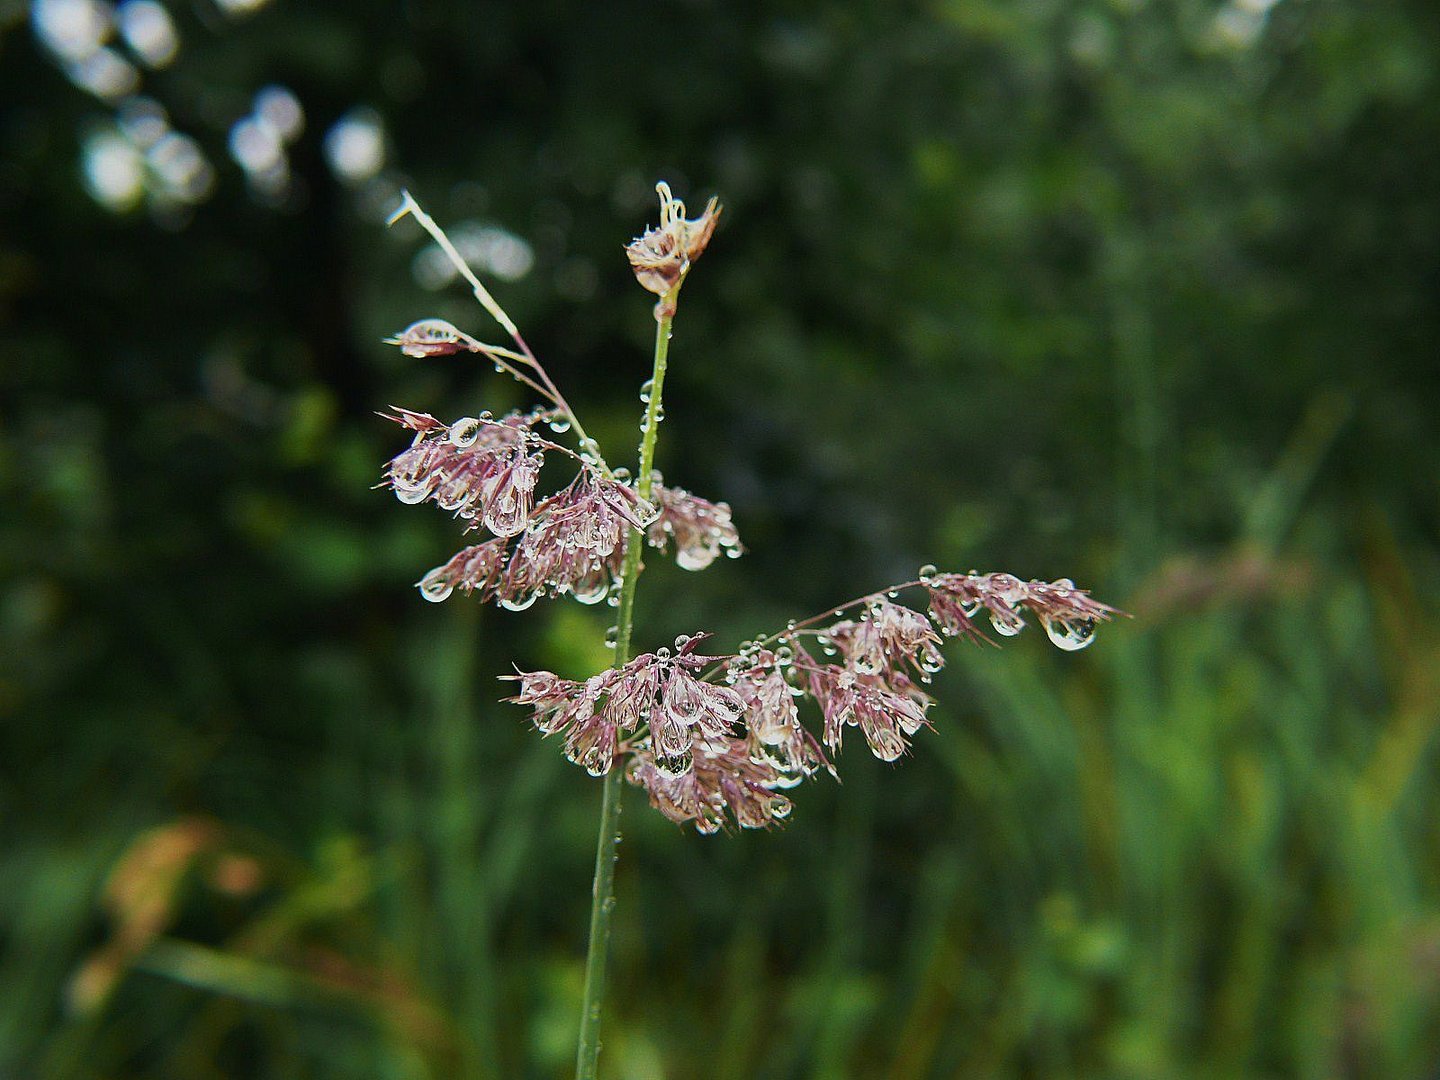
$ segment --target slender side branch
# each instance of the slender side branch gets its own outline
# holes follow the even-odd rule
[[[441,248],[456,268],[472,287],[475,297],[492,317],[514,338],[519,339],[518,330],[513,322],[471,269],[445,233],[423,209],[408,191],[402,191],[402,206],[386,222],[391,226],[408,214],[412,215]]]
[[[612,473],[599,451],[598,444],[588,436],[577,415],[521,335],[517,331],[513,335],[523,354],[522,358],[536,373],[546,388],[545,392],[563,413],[569,421],[582,451],[593,455],[602,470],[608,477]]]
[[[497,369],[502,370],[513,378],[532,389],[563,412],[578,432],[579,429],[568,406],[557,393],[536,382],[505,359],[516,355],[507,350],[498,350],[491,346],[482,345],[477,351],[493,362]]]
[[[401,206],[386,221],[391,226],[408,215],[412,216],[440,247],[455,268],[471,286],[476,299],[510,336],[520,352],[485,344],[461,332],[471,349],[482,353],[500,368],[550,401],[563,412],[575,433],[582,450],[593,455],[602,471],[609,477],[611,472],[599,452],[597,444],[587,436],[578,417],[520,333],[516,325],[480,280],[444,231],[421,207],[408,191],[404,191]],[[539,380],[538,384],[513,366],[509,361],[521,362],[534,371]]]

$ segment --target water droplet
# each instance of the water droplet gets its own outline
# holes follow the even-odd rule
[[[449,441],[456,447],[465,448],[472,446],[478,439],[481,427],[481,423],[478,418],[470,417],[462,417],[450,426],[448,434]]]
[[[892,589],[887,592],[887,597],[892,600],[896,599],[900,594],[899,589]]]
[[[605,630],[604,643],[606,648],[612,649],[616,648],[618,640],[618,626],[612,625]]]
[[[676,650],[681,650],[691,642],[691,635],[685,634],[679,634],[674,640],[674,646]]]
[[[552,431],[558,433],[564,433],[569,431],[572,425],[569,418],[563,415],[552,418],[549,422],[549,426]]]
[[[594,605],[605,599],[610,589],[610,583],[608,575],[603,567],[599,567],[596,571],[588,574],[571,586],[571,593],[578,602],[587,605]]]
[[[669,659],[671,655],[671,649],[662,646],[661,648],[657,649],[655,654],[658,659],[665,660]]]
[[[781,645],[775,651],[775,658],[777,665],[784,667],[789,665],[793,662],[794,654],[793,649],[786,645]]]
[[[392,485],[397,500],[403,503],[413,505],[423,502],[430,495],[433,488],[433,482],[426,482],[415,486],[405,485]]]
[[[1095,639],[1096,623],[1093,619],[1084,619],[1066,620],[1058,618],[1048,618],[1044,620],[1045,632],[1055,646],[1066,651],[1077,651],[1086,647]]]
[[[921,583],[928,584],[938,573],[937,567],[933,564],[926,564],[920,567],[918,574],[918,578]]]
[[[1012,637],[1018,634],[1025,627],[1025,622],[1019,615],[1012,612],[1007,618],[992,611],[990,615],[990,622],[996,633],[1005,637]]]
[[[510,611],[523,611],[534,605],[541,594],[537,591],[525,596],[515,597],[502,597],[499,602],[500,606]]]
[[[419,591],[426,600],[437,603],[442,602],[452,594],[454,586],[446,573],[446,567],[442,565],[433,569],[426,574],[418,584]]]
[[[679,567],[688,571],[699,571],[709,566],[714,560],[717,553],[714,549],[705,546],[693,545],[676,549],[676,562]]]
[[[654,388],[654,381],[653,378],[645,381],[640,388],[639,397],[641,402],[647,404],[651,401]]]
[[[903,740],[896,732],[881,730],[875,733],[870,742],[871,749],[875,756],[883,761],[892,762],[896,760],[904,753],[905,745]]]

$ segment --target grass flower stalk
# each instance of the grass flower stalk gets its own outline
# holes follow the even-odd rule
[[[624,764],[617,760],[602,779],[602,799],[597,841],[584,990],[576,1063],[576,1080],[593,1080],[597,1072],[607,956],[614,905],[614,871],[621,839],[620,809]],[[647,502],[652,496],[654,458],[670,338],[679,287],[678,281],[662,298],[658,305],[653,369],[640,442],[636,491]],[[640,529],[633,529],[624,559],[616,627],[616,669],[623,667],[630,658],[636,586],[642,568],[641,555],[645,540]]]
[[[424,318],[388,340],[410,356],[432,358],[477,353],[540,396],[542,406],[495,417],[487,412],[449,422],[401,407],[383,415],[410,433],[412,443],[389,460],[383,482],[403,504],[431,503],[490,538],[463,548],[416,583],[423,598],[439,604],[458,591],[521,612],[545,596],[616,605],[613,665],[581,680],[517,668],[518,693],[505,700],[528,707],[537,732],[561,740],[565,757],[601,781],[601,803],[576,1068],[576,1080],[596,1080],[620,826],[621,786],[626,780],[644,790],[654,810],[703,834],[772,827],[788,817],[794,805],[786,792],[817,774],[837,775],[836,762],[847,732],[883,761],[896,761],[930,722],[930,684],[945,662],[941,647],[947,638],[1013,638],[1034,619],[1056,647],[1071,653],[1089,646],[1099,624],[1120,614],[1066,578],[1025,580],[1004,572],[943,572],[928,564],[911,580],[867,594],[830,611],[744,643],[734,653],[711,654],[708,633],[682,634],[669,646],[638,652],[634,646],[636,592],[645,547],[673,554],[677,567],[694,572],[744,552],[728,503],[709,501],[661,479],[655,459],[671,333],[681,287],[714,233],[721,207],[714,198],[694,220],[661,182],[659,223],[625,247],[638,284],[658,297],[652,374],[639,395],[645,404],[636,474],[611,468],[517,328],[438,227],[408,194],[395,219],[412,214],[471,285],[477,299],[511,337],[517,349],[486,344],[445,320]],[[568,484],[549,494],[537,489],[546,457],[563,459],[574,472]],[[546,429],[579,441],[574,451],[544,434]]]

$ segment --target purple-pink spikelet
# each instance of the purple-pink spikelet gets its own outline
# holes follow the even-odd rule
[[[684,639],[673,654],[669,648],[639,655],[619,668],[606,670],[581,684],[543,671],[518,674],[521,692],[507,700],[533,708],[536,727],[545,734],[565,734],[567,757],[598,775],[609,770],[620,736],[638,736],[626,748],[659,764],[676,775],[690,767],[694,746],[730,736],[745,707],[735,690],[703,681],[697,673],[720,658],[699,654],[696,649],[704,637]]]
[[[502,537],[462,549],[445,563],[429,571],[416,585],[426,598],[436,602],[443,601],[457,588],[466,593],[479,593],[482,601],[496,595],[507,555],[508,541]]]
[[[433,502],[467,523],[467,530],[485,526],[498,540],[467,548],[426,574],[420,583],[422,595],[433,601],[444,601],[457,588],[518,610],[547,594],[570,594],[585,604],[603,601],[618,578],[629,533],[649,527],[658,517],[658,509],[598,464],[534,433],[535,426],[556,416],[553,412],[511,413],[502,418],[466,417],[449,424],[423,413],[397,408],[385,416],[414,433],[412,444],[389,462],[384,481],[403,503]],[[535,488],[547,452],[566,455],[578,463],[578,472],[567,487],[535,503]]]
[[[727,679],[744,702],[748,741],[752,758],[771,764],[787,782],[783,787],[798,783],[823,766],[834,776],[835,770],[826,758],[818,742],[800,723],[797,701],[805,693],[788,682],[773,650],[757,650],[752,660],[742,665],[736,657],[727,661]]]
[[[922,574],[921,582],[930,592],[930,615],[947,635],[984,636],[974,620],[984,610],[994,631],[1003,637],[1015,636],[1025,627],[1024,610],[1028,610],[1039,618],[1053,644],[1067,651],[1077,651],[1092,642],[1096,625],[1121,613],[1115,608],[1095,600],[1066,577],[1050,583],[1034,580],[1026,582],[1007,573],[972,574]]]
[[[625,537],[629,529],[639,527],[653,512],[629,487],[584,470],[565,489],[545,499],[536,510],[532,525],[525,531],[504,574],[499,594],[512,605],[523,604],[545,592],[568,593],[584,603],[596,603],[605,598],[620,570]]]
[[[728,814],[741,828],[765,828],[788,816],[793,806],[788,797],[775,790],[783,784],[778,770],[767,761],[753,757],[744,739],[725,738],[708,741],[697,749],[689,766],[682,772],[673,772],[645,753],[635,754],[627,768],[627,779],[646,790],[652,806],[675,823],[693,822],[697,831],[706,835],[725,827]]]
[[[500,421],[468,417],[447,425],[426,414],[397,410],[393,419],[416,433],[411,447],[397,455],[387,466],[386,480],[400,501],[412,504],[429,501],[469,522],[479,521],[497,537],[515,536],[526,527],[533,507],[534,490],[544,459],[543,450],[528,432],[537,415],[512,414]]]
[[[735,557],[743,551],[726,505],[700,499],[680,489],[655,486],[656,505],[640,497],[634,488],[593,458],[564,448],[538,434],[534,428],[557,417],[555,411],[513,412],[495,420],[487,414],[446,423],[430,415],[396,407],[385,416],[413,433],[412,444],[388,462],[384,482],[403,503],[433,502],[466,523],[467,531],[485,526],[500,542],[465,549],[423,576],[419,589],[428,600],[444,601],[458,588],[519,611],[542,596],[570,594],[583,603],[598,603],[610,593],[620,578],[626,545],[634,529],[662,551],[674,537],[678,564],[690,570],[709,564],[722,550]],[[537,482],[547,454],[567,456],[577,464],[578,472],[564,489],[536,501]]]
[[[384,339],[385,343],[398,346],[405,355],[416,358],[425,358],[455,354],[461,352],[481,352],[485,348],[478,341],[446,320],[430,318],[417,321],[390,338]]]
[[[744,552],[731,517],[731,509],[727,503],[713,503],[698,497],[683,489],[656,483],[652,491],[659,512],[647,530],[648,543],[662,550],[666,549],[669,539],[675,539],[677,565],[686,570],[700,570],[708,566],[723,552],[735,558]]]

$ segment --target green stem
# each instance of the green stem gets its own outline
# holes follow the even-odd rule
[[[623,767],[617,763],[602,780],[602,803],[597,842],[585,982],[576,1063],[576,1080],[594,1080],[597,1074],[600,1024],[604,993],[605,972],[614,900],[614,869],[621,835],[619,820]],[[678,282],[657,305],[657,328],[652,379],[640,447],[636,490],[645,501],[651,499],[653,465],[672,322],[679,289]],[[621,667],[630,659],[635,591],[641,568],[642,530],[632,528],[625,554],[617,616],[615,667]]]

